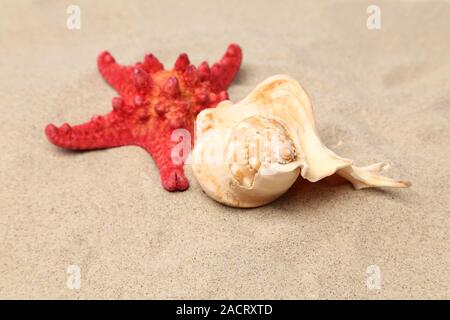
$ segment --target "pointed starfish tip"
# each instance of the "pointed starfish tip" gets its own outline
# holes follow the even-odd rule
[[[189,186],[189,183],[187,179],[181,169],[175,169],[169,172],[168,172],[164,179],[162,179],[162,183],[164,188],[169,191],[182,191],[186,190]]]

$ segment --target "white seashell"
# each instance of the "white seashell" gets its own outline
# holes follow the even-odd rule
[[[257,207],[271,202],[287,191],[297,179],[299,175],[305,179],[314,182],[336,173],[351,182],[356,189],[375,186],[404,187],[410,186],[410,182],[398,181],[378,175],[385,165],[381,163],[365,167],[352,166],[352,161],[338,156],[322,144],[316,132],[314,116],[308,95],[294,79],[284,75],[276,75],[267,79],[259,85],[243,100],[235,104],[225,100],[213,109],[205,109],[197,117],[196,129],[197,141],[191,156],[194,174],[205,192],[215,200],[230,206],[241,207]]]

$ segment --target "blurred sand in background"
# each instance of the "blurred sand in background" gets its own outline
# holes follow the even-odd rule
[[[81,30],[66,29],[66,8],[72,1],[10,1],[1,2],[0,20],[0,298],[276,298],[450,298],[449,252],[450,170],[450,2],[400,1],[377,2],[381,9],[381,30],[368,30],[366,26],[368,1],[185,1],[75,1],[81,7]],[[218,61],[229,42],[238,42],[244,50],[243,69],[229,91],[231,100],[238,101],[267,76],[286,72],[298,80],[311,95],[321,137],[332,150],[363,165],[385,160],[391,164],[390,176],[413,181],[411,190],[353,190],[350,185],[330,186],[323,182],[314,184],[299,182],[283,197],[270,205],[252,210],[236,210],[215,203],[202,192],[188,167],[191,189],[182,193],[169,193],[162,189],[154,162],[142,149],[130,147],[83,153],[63,152],[47,142],[43,132],[46,123],[80,123],[109,110],[114,93],[96,70],[96,56],[103,50],[109,50],[120,63],[132,64],[151,51],[169,67],[181,51],[187,52],[194,63]],[[68,289],[66,267],[77,264],[81,271],[81,289]],[[374,264],[381,270],[381,290],[368,289],[366,269]]]

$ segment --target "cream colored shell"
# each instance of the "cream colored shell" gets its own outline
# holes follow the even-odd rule
[[[323,145],[316,132],[314,116],[308,95],[295,80],[285,75],[276,75],[267,79],[259,85],[243,100],[235,104],[225,100],[213,109],[206,109],[199,114],[196,121],[196,145],[191,156],[194,174],[205,192],[215,200],[230,206],[241,207],[254,207],[266,204],[276,199],[288,190],[299,176],[310,181],[314,182],[336,173],[351,182],[356,189],[375,186],[404,187],[410,186],[409,182],[394,180],[378,175],[385,165],[381,163],[365,167],[352,166],[352,161],[338,156]]]

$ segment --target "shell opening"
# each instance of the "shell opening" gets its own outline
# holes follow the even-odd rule
[[[232,132],[227,145],[227,154],[229,169],[234,180],[241,186],[245,188],[251,188],[257,174],[269,175],[278,172],[282,166],[288,164],[297,160],[297,153],[292,139],[284,125],[276,120],[257,116],[253,116],[244,120],[237,125]]]

